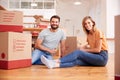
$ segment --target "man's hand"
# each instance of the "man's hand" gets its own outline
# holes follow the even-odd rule
[[[52,49],[54,50],[49,50],[49,53],[52,55],[56,53],[57,53],[57,49]]]

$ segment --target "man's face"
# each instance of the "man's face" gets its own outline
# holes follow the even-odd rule
[[[52,18],[52,20],[50,22],[51,27],[54,31],[55,30],[59,27],[59,22],[60,24],[59,19],[55,18]]]

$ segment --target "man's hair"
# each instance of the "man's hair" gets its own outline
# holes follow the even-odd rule
[[[50,19],[51,22],[52,18],[57,18],[59,21],[60,23],[60,17],[57,15],[53,15]]]

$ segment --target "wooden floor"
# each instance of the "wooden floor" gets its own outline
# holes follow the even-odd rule
[[[67,68],[63,68],[49,69],[47,67],[38,65],[34,65],[30,67],[17,69],[10,70],[6,70],[0,69],[0,80],[114,80],[114,54],[110,54],[109,56],[109,60],[107,65],[104,67],[83,67],[79,66]]]

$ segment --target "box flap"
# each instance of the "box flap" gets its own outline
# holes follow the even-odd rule
[[[0,5],[0,10],[7,10],[2,6]]]

